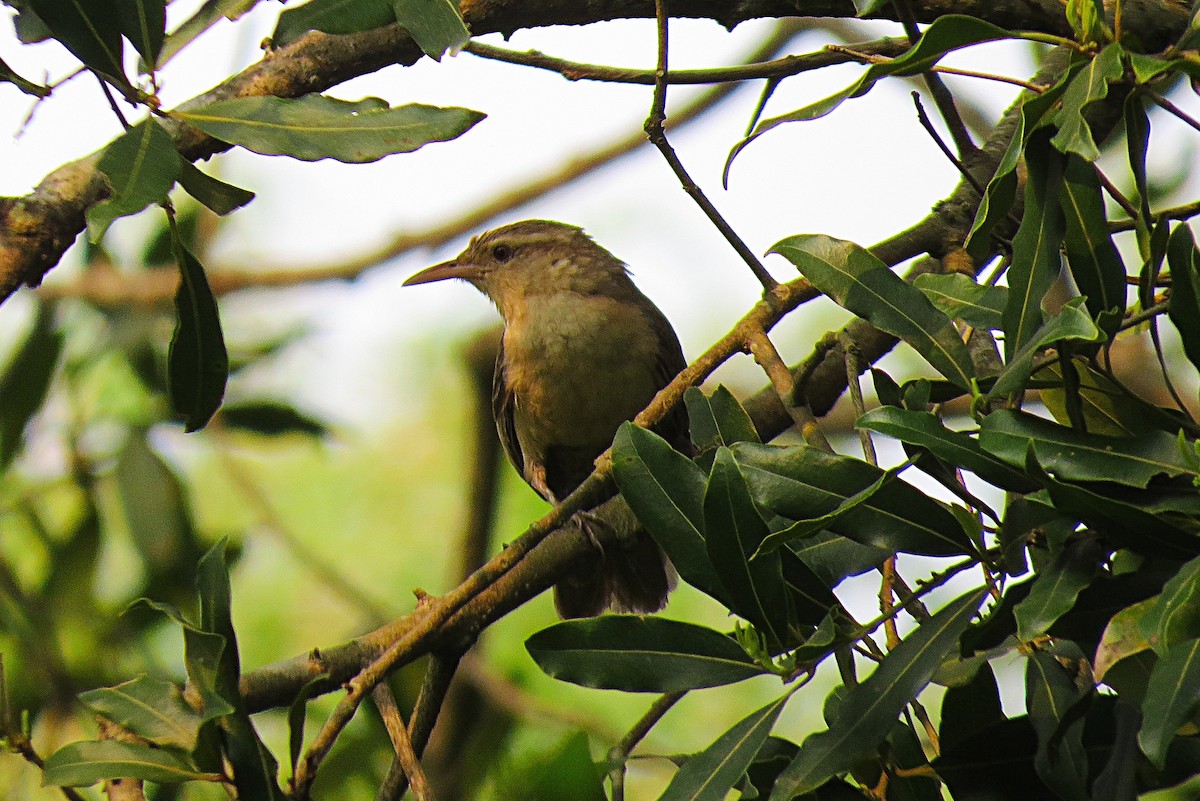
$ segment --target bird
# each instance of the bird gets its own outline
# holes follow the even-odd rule
[[[458,278],[471,284],[493,302],[505,324],[493,378],[492,408],[500,441],[511,462],[527,483],[546,500],[557,505],[592,473],[595,459],[611,445],[618,427],[646,407],[657,393],[687,365],[680,343],[667,317],[635,285],[626,265],[577,226],[548,220],[524,220],[476,235],[459,256],[416,273],[403,282],[407,286]],[[607,610],[648,614],[662,609],[677,579],[673,566],[646,531],[638,531],[629,547],[613,545],[601,550],[601,558],[558,581],[554,593],[556,608],[562,618],[593,617]],[[679,405],[652,429],[682,452],[690,452],[686,411]]]

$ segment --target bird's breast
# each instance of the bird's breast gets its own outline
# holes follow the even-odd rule
[[[544,452],[549,446],[594,447],[598,452],[609,444],[618,426],[644,408],[659,388],[656,367],[660,339],[650,320],[635,304],[606,297],[561,293],[538,297],[508,316],[504,337],[505,359],[504,378],[516,399],[517,428],[526,452]]]

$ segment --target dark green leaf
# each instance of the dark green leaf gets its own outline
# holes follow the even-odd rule
[[[1140,252],[1144,259],[1148,258],[1150,246],[1150,227],[1153,223],[1149,203],[1150,193],[1146,162],[1150,131],[1150,122],[1145,109],[1145,101],[1139,92],[1131,92],[1127,95],[1123,108],[1127,150],[1130,168],[1137,192],[1138,214],[1134,220]]]
[[[951,430],[933,413],[913,411],[887,406],[870,410],[855,423],[856,427],[876,431],[904,442],[924,448],[950,464],[974,473],[986,481],[1004,489],[1017,492],[1028,492],[1036,488],[1034,482],[1018,470],[981,448],[979,443],[965,433]]]
[[[1013,243],[1012,263],[1008,271],[1009,298],[1003,314],[1006,361],[1011,363],[1018,352],[1031,341],[1043,320],[1041,303],[1061,270],[1061,247],[1064,234],[1063,212],[1059,204],[1065,158],[1051,147],[1047,133],[1039,130],[1030,137],[1025,150],[1028,178],[1026,183],[1024,213]]]
[[[426,55],[438,61],[448,49],[453,55],[469,40],[470,34],[456,5],[450,0],[394,0],[395,17]]]
[[[6,5],[13,5],[16,9],[16,15],[13,21],[14,31],[22,44],[31,44],[41,42],[51,38],[53,34],[32,8],[25,4],[6,2]]]
[[[123,42],[119,25],[116,0],[89,0],[85,3],[74,0],[27,0],[29,5],[58,41],[87,66],[124,89],[132,90],[123,72]]]
[[[184,751],[190,751],[195,747],[199,728],[203,719],[184,699],[180,688],[173,683],[145,676],[115,686],[87,691],[79,695],[79,700],[94,711],[127,730],[158,745],[174,746]]]
[[[204,427],[221,404],[228,375],[228,357],[224,342],[216,300],[208,284],[204,268],[174,235],[174,252],[181,275],[181,281],[175,297],[177,324],[169,347],[168,376],[172,406],[176,414],[184,420],[185,431],[192,432]]]
[[[750,621],[775,643],[787,644],[793,620],[790,597],[785,587],[779,553],[756,555],[769,530],[754,504],[744,477],[729,448],[722,447],[717,450],[704,497],[705,542],[710,560],[725,591],[731,610]]]
[[[1200,260],[1190,226],[1185,222],[1176,226],[1169,239],[1167,255],[1171,278],[1168,312],[1169,318],[1179,333],[1185,353],[1194,366],[1200,366]]]
[[[113,221],[119,217],[136,214],[150,205],[164,200],[180,174],[181,162],[170,134],[154,119],[150,118],[132,128],[107,146],[96,168],[106,175],[113,191],[111,197],[88,208],[86,215],[89,236],[92,242],[98,242]]]
[[[1082,741],[1084,719],[1074,711],[1086,693],[1076,684],[1074,673],[1082,669],[1083,660],[1073,661],[1070,668],[1065,667],[1054,654],[1033,650],[1028,657],[1026,679],[1026,707],[1038,740],[1035,768],[1043,781],[1057,793],[1057,797],[1074,801],[1086,801],[1087,758]]]
[[[838,602],[826,582],[798,555],[788,548],[780,549],[782,575],[790,593],[795,611],[796,623],[808,625],[818,625],[824,620],[827,614]]]
[[[1033,447],[1039,463],[1059,479],[1069,481],[1108,481],[1143,488],[1157,476],[1200,476],[1181,454],[1177,438],[1160,431],[1149,432],[1137,438],[1119,438],[1083,433],[1024,412],[999,410],[986,417],[981,425],[979,443],[984,450],[1012,465],[1024,465],[1029,447]]]
[[[116,9],[121,30],[141,56],[148,71],[153,69],[164,41],[166,20],[165,9],[165,0],[116,0]]]
[[[770,251],[779,253],[790,261],[823,293],[848,310],[872,323],[876,327],[906,341],[946,378],[962,389],[969,388],[974,371],[969,353],[951,319],[934,307],[921,291],[904,282],[868,251],[850,242],[821,235],[796,235],[778,242]]]
[[[1070,542],[1057,554],[1052,562],[1039,572],[1028,595],[1014,609],[1020,640],[1027,642],[1046,633],[1059,618],[1073,608],[1078,595],[1097,575],[1108,550],[1093,537],[1081,537]]]
[[[303,745],[307,706],[307,702],[315,695],[319,694],[330,678],[330,674],[324,672],[308,681],[299,691],[289,707],[288,712],[289,747],[290,763],[293,777],[295,775],[298,762]]]
[[[672,448],[664,439],[647,430],[626,422],[617,432],[613,446],[613,474],[616,484],[638,519],[668,556],[683,580],[718,600],[723,598],[721,587],[708,557],[703,535],[703,501],[707,479],[705,473],[692,461]]]
[[[994,330],[1002,327],[1001,315],[1007,302],[1008,292],[1007,288],[979,284],[970,277],[959,273],[940,274],[924,273],[916,277],[913,285],[925,293],[935,306],[952,318],[961,320],[975,327]]]
[[[848,576],[855,576],[876,568],[891,555],[890,551],[858,543],[853,540],[829,531],[815,533],[803,541],[790,543],[787,547],[804,561],[814,572],[825,586],[834,586]]]
[[[986,801],[1016,799],[1054,799],[1033,768],[1036,739],[1028,718],[1021,716],[1013,719],[1006,719],[975,733],[965,740],[948,745],[933,763],[933,767],[946,784],[954,799]]]
[[[1095,44],[1111,39],[1113,34],[1106,24],[1106,18],[1104,6],[1102,0],[1066,0],[1066,17],[1078,41],[1082,43]]]
[[[906,705],[924,688],[947,654],[957,646],[959,637],[967,627],[983,596],[983,590],[974,590],[953,601],[902,640],[900,644],[888,653],[869,677],[846,693],[838,715],[828,730],[809,736],[804,742],[797,757],[780,776],[771,795],[772,801],[783,801],[814,790],[830,777],[848,771],[861,758],[872,751]]]
[[[1024,96],[1013,136],[995,172],[988,185],[975,217],[965,248],[974,259],[981,262],[991,251],[991,234],[996,225],[1009,214],[1014,204],[1019,183],[1017,169],[1022,157],[1026,143],[1035,130],[1047,123],[1067,85],[1078,69],[1078,64],[1065,73],[1054,86],[1042,93]]]
[[[1099,179],[1094,165],[1073,155],[1068,157],[1060,199],[1065,221],[1065,245],[1067,260],[1073,278],[1081,294],[1086,297],[1088,310],[1094,319],[1101,319],[1101,315],[1108,312],[1108,319],[1118,322],[1124,313],[1126,305],[1125,267],[1109,231]],[[1107,332],[1115,334],[1115,324]]]
[[[827,514],[876,482],[884,471],[863,461],[827,453],[805,446],[784,447],[741,443],[734,448],[734,455],[741,467],[756,502],[779,515],[794,520],[815,518]],[[832,524],[831,529],[858,542],[886,550],[933,555],[974,553],[975,546],[949,510],[901,479],[896,478],[888,482],[869,498]]]
[[[1106,376],[1091,368],[1084,359],[1076,357],[1072,362],[1079,380],[1078,395],[1087,432],[1115,437],[1135,437],[1159,427],[1164,419],[1156,419],[1155,410],[1145,401],[1131,395]],[[1065,406],[1065,389],[1051,386],[1040,389],[1041,400],[1058,422],[1068,425],[1069,419]],[[1056,362],[1047,365],[1032,374],[1035,381],[1049,376],[1050,380],[1061,383],[1062,377],[1060,365]]]
[[[720,736],[705,750],[689,758],[675,775],[665,791],[660,797],[660,801],[723,801],[728,791],[741,779],[766,743],[771,730],[783,708],[795,690],[783,695],[746,717]]]
[[[267,155],[285,155],[307,161],[329,158],[348,163],[372,162],[395,153],[411,152],[429,143],[454,139],[485,117],[482,113],[462,108],[445,108],[416,104],[392,108],[383,100],[371,97],[355,102],[312,94],[292,99],[264,96],[234,98],[187,110],[174,112],[175,116],[216,138]]]
[[[1139,621],[1140,630],[1149,645],[1161,656],[1168,654],[1174,643],[1200,637],[1200,558],[1195,558],[1187,563],[1165,584],[1157,602],[1142,614]]]
[[[225,215],[250,202],[255,197],[254,193],[212,177],[202,171],[186,160],[180,159],[181,170],[177,180],[183,188],[191,196],[218,215]]]
[[[289,7],[280,14],[277,26],[271,37],[274,47],[283,47],[310,30],[316,30],[332,34],[343,34],[378,28],[397,22],[393,0],[311,0],[303,5]]]
[[[697,449],[701,451],[720,446],[729,446],[738,441],[760,442],[757,431],[749,416],[734,396],[723,385],[719,385],[709,397],[698,388],[690,387],[684,395],[690,426],[691,438]]]
[[[1098,342],[1106,338],[1083,307],[1083,298],[1072,298],[1034,332],[1022,348],[1010,356],[1004,369],[996,379],[987,397],[992,400],[1014,394],[1024,388],[1032,371],[1035,358],[1043,350],[1051,345],[1063,342]]]
[[[1084,116],[1088,106],[1105,98],[1108,93],[1108,83],[1118,81],[1123,75],[1122,57],[1124,50],[1119,43],[1111,43],[1087,63],[1071,81],[1062,96],[1062,104],[1054,118],[1054,123],[1059,129],[1050,142],[1063,153],[1074,153],[1089,163],[1095,161],[1100,154]]]
[[[1161,770],[1165,767],[1167,750],[1178,730],[1191,716],[1200,700],[1200,638],[1175,642],[1167,653],[1158,659],[1151,673],[1142,707],[1143,723],[1138,738],[1141,749],[1155,766]]]
[[[779,737],[769,736],[754,758],[746,773],[747,780],[738,801],[755,801],[768,795],[778,775],[795,757],[799,747],[790,741]],[[843,783],[843,787],[852,794],[844,797],[849,801],[860,801],[857,792]],[[833,801],[833,799],[819,796],[820,801]]]
[[[15,352],[0,378],[0,474],[7,468],[21,449],[24,432],[31,418],[41,407],[49,390],[63,345],[63,335],[55,329],[53,318],[53,305],[39,302],[30,331]]]
[[[733,683],[765,673],[732,638],[708,628],[663,618],[623,615],[607,615],[602,617],[565,621],[536,633],[525,642],[526,649],[541,669],[557,679],[585,686],[634,692],[673,692]]]
[[[1111,739],[1112,747],[1103,770],[1096,776],[1092,783],[1093,793],[1090,801],[1126,801],[1137,797],[1137,775],[1144,764],[1138,747],[1137,736],[1141,723],[1141,714],[1135,705],[1127,703],[1122,696],[1113,706],[1113,714],[1115,731]]]
[[[128,777],[161,783],[177,783],[194,780],[217,781],[220,775],[200,772],[173,752],[145,745],[106,740],[74,742],[58,750],[46,760],[42,781],[47,785],[70,786],[87,786],[106,779]]]
[[[971,680],[963,685],[949,687],[943,697],[938,732],[943,751],[965,741],[978,732],[1005,720],[1001,704],[999,692],[994,673],[989,663],[983,662]]]
[[[238,429],[266,436],[277,436],[289,434],[299,434],[316,437],[324,437],[327,433],[326,425],[314,418],[303,414],[292,406],[272,401],[245,401],[235,404],[227,404],[222,408],[221,419],[226,426],[232,429]]]

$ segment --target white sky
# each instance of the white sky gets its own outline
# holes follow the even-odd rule
[[[335,88],[328,93],[348,100],[376,94],[395,104],[410,102],[467,106],[489,116],[461,138],[367,165],[313,164],[234,151],[201,166],[259,194],[255,202],[231,215],[207,264],[247,266],[321,262],[371,249],[397,232],[433,225],[641,125],[650,103],[650,87],[566,81],[555,74],[461,55],[408,68],[393,67]],[[820,121],[782,126],[751,145],[734,165],[728,192],[719,187],[723,160],[744,129],[762,83],[756,82],[716,113],[671,138],[685,165],[755,252],[764,253],[775,241],[795,233],[827,233],[868,245],[919,220],[956,183],[957,175],[916,121],[907,83],[888,81]],[[581,225],[631,266],[637,281],[676,325],[688,356],[696,356],[750,307],[759,292],[754,278],[685,194],[658,153],[648,149],[506,218],[548,217]],[[442,252],[414,254],[347,285],[274,295],[267,313],[258,293],[227,300],[223,308],[231,335],[240,324],[269,325],[281,309],[309,322],[318,332],[291,356],[291,373],[327,375],[329,380],[301,383],[307,401],[340,417],[358,417],[396,399],[370,395],[378,371],[364,342],[396,352],[395,344],[413,338],[467,333],[495,315],[468,285],[399,289],[404,276],[461,248],[459,242]],[[0,195],[23,195],[54,167],[102,146],[121,130],[93,78],[81,77],[55,91],[16,139],[33,100],[0,83]],[[179,55],[159,76],[166,108],[191,97],[259,57],[258,44],[272,29],[281,6],[262,2],[247,18],[218,26]],[[517,33],[506,45],[517,50],[535,49],[585,62],[647,67],[655,62],[654,22],[635,20]],[[709,67],[735,63],[765,35],[771,21],[745,23],[731,33],[708,21],[675,21],[671,27],[672,67]],[[55,42],[22,47],[7,24],[0,24],[0,58],[29,79],[58,78],[73,69],[76,61]],[[785,80],[770,100],[768,117],[825,97],[853,81],[863,68],[849,64]],[[780,327],[779,348],[790,362],[805,356],[813,341],[842,318],[813,304]],[[1029,66],[1024,49],[984,46],[959,55],[954,63],[1026,76]],[[1016,92],[1006,85],[974,81],[969,89],[995,116]],[[114,224],[115,252],[131,254],[150,221],[137,217]],[[756,368],[744,358],[724,378],[748,387],[762,383]],[[793,276],[791,266],[775,255],[766,262],[779,279]],[[170,6],[173,25],[199,3],[179,0]],[[823,35],[810,33],[791,52],[818,50]],[[668,113],[699,88],[671,89]],[[869,35],[897,35],[895,24],[873,24]],[[20,301],[7,304],[1,317],[19,317]],[[69,271],[58,267],[47,280],[64,281]],[[399,364],[398,377],[417,368]]]

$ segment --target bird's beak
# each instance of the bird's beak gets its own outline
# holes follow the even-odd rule
[[[474,281],[482,278],[483,270],[476,265],[469,263],[460,263],[454,259],[427,268],[411,276],[403,282],[402,286],[407,286],[457,278],[469,281]]]

